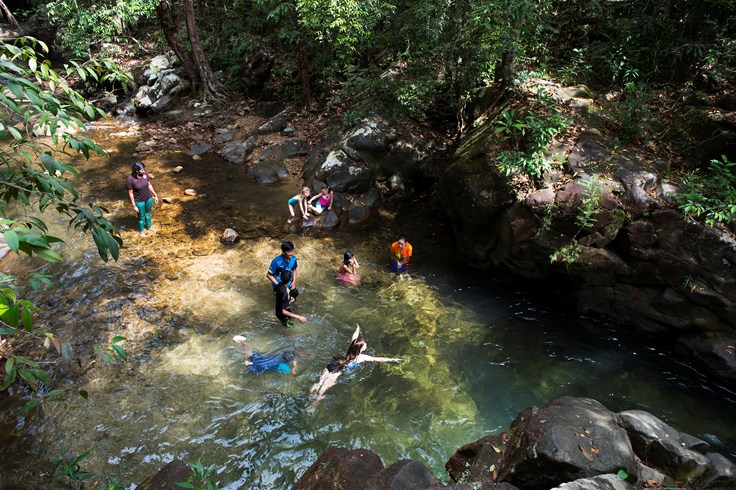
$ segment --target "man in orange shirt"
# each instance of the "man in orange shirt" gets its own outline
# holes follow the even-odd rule
[[[412,255],[412,247],[410,243],[408,243],[405,235],[400,235],[397,241],[392,244],[390,248],[391,255],[390,264],[392,272],[401,273],[407,272],[409,261]]]

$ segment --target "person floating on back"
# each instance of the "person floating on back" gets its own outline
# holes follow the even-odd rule
[[[360,281],[357,275],[357,270],[360,266],[356,258],[352,252],[346,251],[343,260],[337,272],[336,278],[341,281],[350,284],[356,284]]]
[[[390,245],[390,263],[391,271],[397,273],[406,273],[408,270],[408,266],[413,250],[412,245],[407,240],[405,235],[400,235],[397,241]]]
[[[275,295],[275,313],[277,317],[285,327],[289,328],[293,327],[292,318],[296,319],[303,323],[307,323],[307,318],[303,316],[291,312],[291,303],[296,300],[299,293],[298,289],[289,289],[288,285],[291,283],[292,272],[288,270],[283,270],[280,276],[280,282],[276,287],[274,291]]]
[[[291,217],[286,221],[290,224],[295,216],[295,209],[297,206],[301,213],[302,217],[305,221],[309,217],[308,210],[308,199],[310,195],[310,189],[306,186],[301,189],[299,193],[291,198],[288,202]]]
[[[297,366],[295,351],[290,350],[277,354],[263,354],[256,352],[252,352],[245,336],[235,335],[232,340],[240,344],[246,357],[245,364],[249,372],[259,374],[266,371],[273,370],[283,374],[295,374]]]
[[[329,388],[335,385],[338,378],[344,371],[349,370],[361,363],[366,362],[376,362],[383,363],[387,362],[400,363],[405,361],[401,358],[376,357],[363,354],[367,347],[367,344],[361,335],[359,324],[357,326],[345,355],[335,356],[322,372],[320,380],[310,389],[310,393],[316,394],[316,398],[313,403],[313,409],[319,401],[323,399],[326,392]]]

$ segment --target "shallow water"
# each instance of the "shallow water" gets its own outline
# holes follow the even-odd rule
[[[425,202],[411,203],[401,212],[382,210],[383,224],[359,231],[343,228],[332,234],[303,233],[286,225],[286,200],[298,190],[297,181],[274,187],[258,187],[245,181],[244,171],[209,157],[197,162],[180,153],[146,160],[160,197],[173,196],[175,203],[154,210],[155,233],[141,239],[128,230],[134,225],[123,185],[136,137],[104,138],[131,129],[112,124],[92,133],[114,156],[82,164],[78,186],[89,199],[106,206],[127,240],[118,262],[105,265],[96,256],[91,241],[73,232],[66,235],[63,266],[33,263],[29,266],[12,259],[3,264],[18,271],[35,266],[54,275],[56,287],[35,301],[44,308],[37,321],[73,343],[80,363],[60,364],[53,372],[58,384],[88,391],[89,401],[75,395],[25,418],[3,413],[2,488],[40,488],[50,458],[94,449],[88,460],[99,474],[115,476],[132,487],[174,458],[217,465],[221,489],[288,489],[329,444],[375,450],[388,465],[401,458],[418,458],[444,479],[444,464],[458,446],[507,428],[520,409],[565,395],[593,397],[613,410],[646,409],[681,430],[706,439],[731,458],[736,458],[736,396],[623,326],[603,323],[562,306],[545,302],[531,288],[520,291],[470,269],[454,251],[448,226],[433,222]],[[295,241],[299,263],[298,286],[304,290],[295,308],[310,321],[287,331],[273,316],[273,295],[264,274],[282,239]],[[309,390],[332,355],[343,353],[358,322],[369,345],[368,354],[405,357],[405,364],[365,364],[342,376],[320,404],[313,406]],[[242,351],[231,339],[236,334],[247,336],[255,350],[266,352],[294,349],[303,350],[295,377],[269,372],[257,376],[244,372]],[[410,280],[400,280],[385,271],[386,249],[398,231],[408,233],[415,250]],[[92,342],[81,341],[87,337],[109,340],[114,334],[127,337],[128,364],[111,366],[91,361]],[[336,283],[334,274],[344,250],[352,250],[361,263],[362,284],[354,287]],[[232,248],[218,244],[218,235],[229,225],[245,237]],[[197,188],[200,197],[183,198],[183,189]],[[180,175],[170,173],[177,164],[186,167]]]

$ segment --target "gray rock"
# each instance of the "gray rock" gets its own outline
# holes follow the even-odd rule
[[[623,469],[636,481],[637,461],[626,433],[619,423],[618,417],[594,399],[562,397],[541,408],[530,408],[519,414],[510,429],[510,439],[499,469],[499,479],[528,490],[546,490],[562,483],[609,473],[615,473]]]
[[[602,144],[602,137],[600,132],[594,129],[590,129],[580,134],[576,143],[568,158],[566,170],[571,173],[585,173],[590,172],[589,165],[596,165],[608,156],[609,152]]]
[[[230,228],[224,229],[224,231],[220,239],[220,241],[224,244],[230,245],[235,243],[238,241],[239,237],[236,231]]]
[[[244,165],[250,158],[253,151],[258,146],[258,140],[256,136],[252,136],[245,141],[232,141],[226,144],[218,153],[225,160],[236,165]]]
[[[200,155],[207,152],[208,151],[212,148],[212,145],[207,143],[200,143],[192,146],[190,150],[185,154],[190,155]]]
[[[149,85],[153,85],[159,76],[162,71],[168,69],[171,65],[170,61],[166,56],[162,55],[158,55],[152,59],[149,63],[148,68],[144,71],[143,76]]]
[[[236,135],[236,131],[229,130],[218,134],[213,138],[213,142],[217,144],[221,144],[233,141]]]
[[[168,72],[163,75],[159,79],[155,84],[159,86],[153,86],[159,96],[170,94],[175,87],[181,82],[181,78],[177,74],[173,72]]]
[[[710,464],[709,468],[700,477],[695,483],[696,488],[707,490],[732,490],[736,488],[736,465],[720,454],[708,454],[707,457]]]
[[[679,432],[650,413],[638,410],[629,410],[618,414],[628,434],[635,452],[642,460],[662,470],[679,481],[688,482],[693,481],[705,472],[709,465],[708,459],[701,454],[686,447],[682,440]]]
[[[320,215],[320,224],[323,229],[327,230],[331,230],[335,229],[339,225],[340,221],[337,215],[334,210],[330,210]]]
[[[636,488],[612,473],[591,478],[581,479],[570,482],[564,483],[551,490],[633,490]]]
[[[152,112],[156,113],[160,113],[164,111],[173,105],[173,98],[169,95],[165,95],[159,99],[154,102],[150,107]]]
[[[269,146],[262,150],[259,156],[259,161],[276,160],[281,160],[298,156],[306,156],[309,151],[309,145],[306,141],[300,140],[290,140],[290,141]]]
[[[349,214],[349,224],[358,224],[363,222],[367,220],[370,216],[370,209],[364,206],[358,206],[350,209]]]
[[[250,181],[260,184],[271,184],[277,182],[279,179],[279,173],[271,166],[269,162],[259,162],[248,169],[247,176]]]
[[[286,127],[288,122],[292,119],[295,113],[291,108],[287,108],[259,127],[253,134],[259,135],[280,132]]]

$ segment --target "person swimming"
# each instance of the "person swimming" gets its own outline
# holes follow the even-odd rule
[[[351,369],[364,362],[387,362],[400,363],[404,362],[404,358],[394,358],[370,356],[362,353],[367,349],[367,344],[361,335],[360,330],[360,326],[356,324],[356,329],[352,337],[345,355],[341,355],[335,356],[322,372],[320,379],[310,390],[310,393],[315,394],[316,398],[311,406],[313,410],[319,401],[323,399],[326,392],[329,388],[335,385],[338,378],[345,370]]]
[[[252,351],[247,341],[246,337],[237,335],[232,338],[235,342],[240,344],[246,357],[245,364],[249,373],[259,374],[271,370],[284,374],[295,374],[297,366],[296,357],[296,352],[292,350],[285,351],[278,354],[264,354]]]

